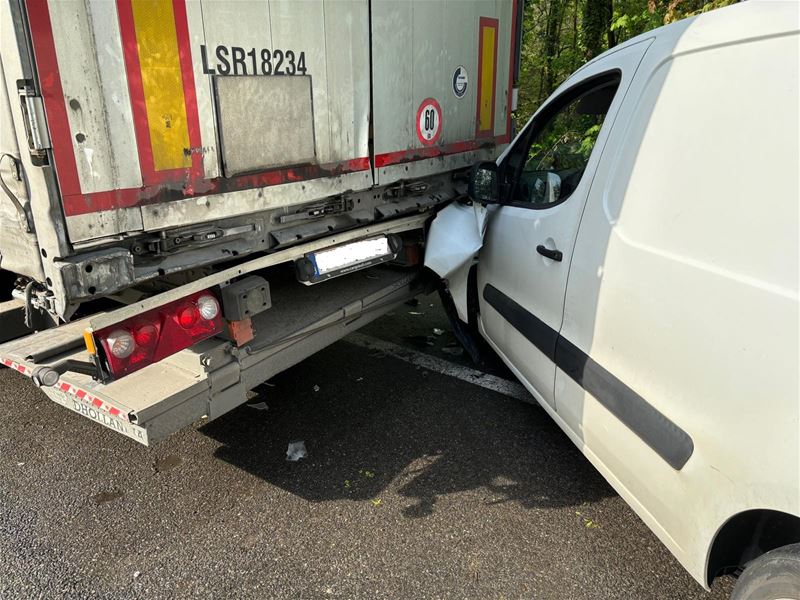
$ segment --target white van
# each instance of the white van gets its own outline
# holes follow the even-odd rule
[[[797,2],[752,1],[649,32],[603,54],[572,75],[540,109],[496,162],[474,167],[467,202],[452,204],[439,213],[431,228],[425,263],[446,281],[464,331],[478,330],[534,397],[694,577],[707,589],[718,574],[743,570],[732,597],[740,599],[800,598],[800,434],[798,256],[800,193],[799,115],[800,9]]]

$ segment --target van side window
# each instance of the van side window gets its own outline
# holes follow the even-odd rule
[[[520,139],[519,150],[515,149],[509,154],[507,168],[503,174],[509,195],[506,200],[536,208],[543,208],[566,200],[578,186],[597,140],[603,122],[619,84],[619,78],[615,76],[612,81],[607,79],[591,88],[577,91],[577,95],[567,93],[562,103],[556,102],[555,108],[548,114],[540,115],[541,124],[533,123],[527,139]]]

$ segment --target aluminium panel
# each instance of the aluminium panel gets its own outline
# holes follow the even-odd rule
[[[130,109],[130,99],[125,73],[118,18],[113,3],[97,0],[85,2],[75,0],[61,1],[51,0],[48,5],[50,11],[54,42],[69,126],[72,136],[70,140],[77,167],[81,191],[88,193],[120,188],[139,187],[142,183]]]
[[[311,76],[288,77],[272,75],[268,76],[214,77],[214,81],[218,111],[219,136],[224,173],[228,176],[277,167],[313,163],[316,159],[315,154]]]
[[[455,166],[469,166],[469,159],[464,153],[490,147],[492,156],[510,139],[509,105],[509,76],[514,54],[511,47],[512,31],[515,26],[514,0],[492,0],[424,2],[392,2],[388,0],[375,0],[372,4],[372,58],[376,183],[385,184],[409,177],[412,170],[419,176],[444,171]],[[490,122],[486,131],[478,132],[481,99],[478,89],[484,89],[484,118]],[[431,135],[425,136],[426,114],[432,106],[435,111]],[[430,160],[447,155],[464,155],[459,159],[444,161]],[[478,86],[481,79],[494,85]],[[482,46],[482,35],[490,42]],[[484,48],[492,53],[484,57]],[[423,163],[411,168],[414,162]]]
[[[300,3],[281,0],[243,0],[235,2],[176,0],[63,0],[22,0],[31,22],[30,31],[41,81],[48,82],[44,100],[62,206],[71,242],[90,242],[153,229],[142,212],[145,207],[162,206],[165,213],[181,213],[176,222],[192,225],[221,212],[228,216],[257,212],[263,205],[312,202],[331,186],[304,184],[344,176],[353,190],[372,186],[369,156],[370,91],[368,2],[319,0]],[[280,134],[282,148],[273,148],[286,162],[243,164],[223,174],[221,142],[225,136],[218,125],[221,109],[214,95],[214,78],[248,75],[257,78],[277,74],[310,77],[314,109],[290,115],[297,129],[313,128],[311,153],[307,141],[296,148],[295,137]],[[219,210],[203,211],[169,210],[170,204],[198,200]],[[259,191],[239,197],[258,201],[222,207],[224,193]],[[294,171],[284,165],[312,158],[315,168]],[[271,190],[276,185],[292,187],[293,195]]]

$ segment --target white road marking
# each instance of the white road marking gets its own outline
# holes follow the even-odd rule
[[[404,347],[394,343],[356,332],[344,338],[343,341],[368,349],[377,350],[385,354],[404,361],[410,364],[438,373],[453,377],[472,384],[510,397],[532,403],[534,397],[519,383],[481,372],[475,369],[455,364],[431,355]]]

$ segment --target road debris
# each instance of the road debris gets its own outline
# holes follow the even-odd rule
[[[443,335],[445,331],[443,329],[439,328],[433,328],[433,334],[437,336],[439,336]]]
[[[584,525],[587,529],[591,529],[598,528],[599,524],[593,521],[594,520],[581,515],[583,514],[579,511],[575,511],[575,514],[580,517],[581,517]]]
[[[319,392],[320,390],[320,386],[318,385],[314,385],[313,387],[313,391],[315,392]]]
[[[307,452],[306,447],[304,441],[301,440],[288,443],[286,458],[287,461],[296,462],[302,459],[307,457]]]
[[[263,402],[251,403],[253,404],[247,404],[248,407],[254,409],[262,411],[268,410],[268,406],[265,402],[261,401]]]
[[[370,500],[370,502],[374,505],[372,506],[378,507],[382,505],[382,500],[379,498],[375,498]]]

